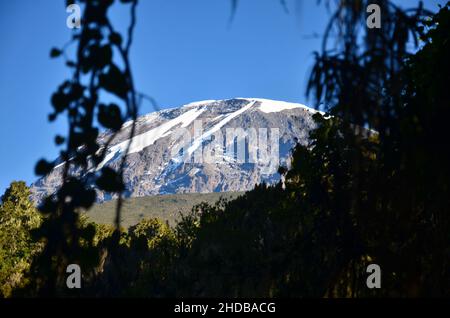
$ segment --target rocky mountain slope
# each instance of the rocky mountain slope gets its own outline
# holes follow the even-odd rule
[[[253,98],[235,98],[226,100],[213,100],[191,103],[178,108],[166,109],[138,117],[135,136],[130,139],[131,122],[127,122],[110,145],[105,158],[99,168],[106,166],[117,168],[128,144],[131,143],[124,175],[126,187],[125,197],[139,197],[157,194],[224,192],[229,191],[245,191],[253,188],[255,184],[264,182],[271,183],[278,181],[280,176],[277,172],[279,165],[288,165],[290,151],[296,142],[306,144],[310,130],[315,127],[311,116],[317,111],[300,104]],[[39,180],[33,185],[34,198],[37,202],[48,193],[53,193],[59,184],[63,164],[59,164],[48,176]],[[114,198],[109,193],[98,192],[98,201],[106,201]],[[99,144],[104,144],[110,135],[108,131],[99,136]]]

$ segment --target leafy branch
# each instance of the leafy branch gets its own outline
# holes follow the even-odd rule
[[[123,174],[132,138],[135,133],[139,102],[143,95],[136,93],[129,60],[129,55],[133,40],[133,33],[135,28],[137,0],[120,0],[125,5],[129,5],[131,17],[127,32],[127,38],[124,44],[121,34],[115,30],[107,15],[113,1],[80,0],[79,4],[83,7],[81,26],[79,30],[75,29],[71,40],[61,49],[53,48],[49,54],[53,58],[64,56],[68,67],[72,69],[72,77],[61,84],[51,98],[53,110],[48,119],[53,122],[59,115],[67,116],[69,126],[67,137],[57,136],[55,140],[56,144],[67,146],[61,151],[60,159],[63,163],[61,188],[43,200],[39,210],[45,215],[43,225],[35,232],[36,238],[45,240],[46,244],[43,252],[36,264],[36,288],[43,294],[51,295],[61,291],[63,275],[67,264],[74,263],[93,266],[98,260],[93,248],[93,238],[92,229],[79,227],[79,212],[83,209],[88,209],[96,201],[97,189],[118,194],[119,199],[116,209],[115,229],[118,234],[120,230],[120,218],[122,203],[122,194],[125,189],[123,181]],[[99,168],[107,153],[108,147],[117,135],[126,120],[132,120],[127,148],[121,159],[120,167],[116,171],[110,167]],[[36,164],[36,175],[45,176],[55,168],[55,164],[42,159]],[[104,144],[99,144],[99,125],[112,131],[111,137]],[[101,91],[118,98],[121,106],[115,103],[101,103],[100,96]],[[66,51],[71,43],[77,43],[75,60],[70,60]],[[80,239],[85,240],[86,244],[80,245]],[[118,66],[119,62],[123,65],[123,70]],[[67,1],[67,5],[71,4],[75,1]]]

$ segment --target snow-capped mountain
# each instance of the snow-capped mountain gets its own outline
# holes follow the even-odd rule
[[[133,197],[162,194],[201,192],[246,191],[263,182],[270,183],[278,181],[280,176],[277,172],[279,165],[288,165],[290,151],[297,141],[303,144],[307,142],[310,130],[315,127],[311,116],[317,111],[300,104],[253,98],[236,98],[225,100],[210,100],[191,103],[178,108],[167,109],[145,115],[138,118],[134,137],[130,138],[131,122],[126,122],[109,147],[103,161],[97,169],[107,166],[118,168],[120,160],[131,142],[124,174],[126,188],[126,196]],[[63,164],[59,164],[49,175],[39,180],[33,185],[34,199],[38,201],[58,187]],[[102,201],[112,199],[111,195],[99,191],[97,200]],[[105,144],[110,135],[108,131],[99,136],[99,144]]]

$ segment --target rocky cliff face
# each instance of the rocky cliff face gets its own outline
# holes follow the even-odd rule
[[[316,111],[303,105],[262,99],[242,98],[196,102],[181,107],[159,111],[138,118],[135,136],[130,139],[131,122],[127,122],[110,145],[105,158],[99,168],[105,166],[118,167],[129,143],[131,143],[124,174],[127,197],[137,197],[155,194],[165,194],[199,192],[246,191],[263,182],[270,183],[278,181],[280,177],[277,170],[280,165],[288,165],[290,151],[296,142],[306,144],[310,131],[314,126],[312,116]],[[55,191],[59,184],[63,164],[59,164],[48,176],[39,180],[33,185],[34,199],[38,201],[44,196]],[[112,199],[111,195],[99,191],[97,200],[102,201]],[[107,131],[99,137],[100,144],[104,144],[110,135]],[[93,168],[89,173],[97,173]]]

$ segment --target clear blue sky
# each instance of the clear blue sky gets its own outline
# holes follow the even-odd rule
[[[304,94],[307,75],[313,61],[312,52],[318,49],[320,41],[309,36],[315,33],[321,34],[328,17],[326,10],[316,4],[316,0],[287,0],[288,15],[277,0],[240,0],[233,22],[229,25],[230,9],[230,0],[140,0],[138,7],[138,18],[131,58],[137,89],[155,98],[161,108],[173,107],[199,100],[238,97],[258,97],[297,102],[307,104]],[[55,123],[47,123],[47,116],[51,109],[49,99],[56,87],[69,75],[62,60],[50,60],[49,51],[52,46],[61,46],[70,39],[71,32],[66,26],[65,0],[26,0],[0,1],[0,195],[12,180],[34,181],[34,164],[40,158],[55,159],[59,152],[53,142],[54,134],[65,134],[65,122],[61,119]],[[124,27],[128,20],[128,10],[114,10],[111,14],[112,21]],[[426,7],[435,10],[438,4],[446,1],[430,0],[425,2]],[[418,1],[404,0],[399,2],[405,6],[414,5]],[[152,108],[147,104],[141,109],[141,113],[151,112]]]

